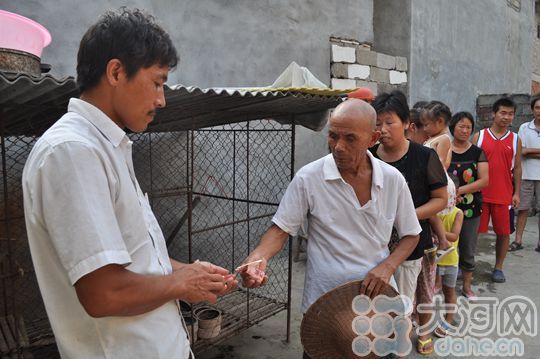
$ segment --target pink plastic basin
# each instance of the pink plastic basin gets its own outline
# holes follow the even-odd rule
[[[0,10],[0,48],[7,48],[27,52],[35,55],[41,58],[43,48],[49,45],[51,41],[51,35],[43,26],[36,22],[20,15],[2,10]]]

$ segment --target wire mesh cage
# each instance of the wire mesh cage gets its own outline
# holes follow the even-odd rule
[[[342,102],[344,95],[333,90],[319,92],[251,90],[225,89],[205,89],[177,85],[166,89],[167,107],[160,109],[146,134],[131,134],[135,170],[142,189],[147,192],[154,212],[163,231],[171,257],[184,262],[206,260],[232,270],[245,258],[267,228],[293,172],[296,124],[316,131],[323,128],[330,109]],[[58,79],[50,75],[35,77],[22,73],[8,73],[0,71],[0,139],[1,143],[0,248],[0,356],[51,358],[59,356],[42,300],[31,260],[25,228],[21,183],[22,171],[27,158],[37,138],[65,113],[70,98],[78,98],[79,92],[74,77]],[[200,351],[282,310],[287,309],[287,340],[289,336],[290,321],[291,245],[272,259],[267,270],[270,280],[266,286],[253,290],[239,289],[219,299],[215,306],[223,315],[221,335],[214,338],[195,341],[195,325],[190,326],[194,351]]]
[[[258,120],[204,129],[179,132],[151,133],[133,136],[135,166],[142,189],[149,193],[152,206],[164,233],[171,257],[184,262],[199,260],[209,261],[233,271],[256,245],[260,237],[266,230],[292,175],[294,152],[294,126],[280,124],[270,120]],[[290,251],[284,251],[274,258],[267,271],[272,281],[264,287],[254,290],[239,289],[220,299],[216,305],[223,315],[222,333],[216,338],[195,342],[195,351],[200,351],[288,307],[290,296]]]
[[[269,120],[258,120],[196,130],[131,134],[135,170],[142,189],[149,194],[152,207],[163,231],[171,257],[184,262],[205,260],[232,270],[244,259],[270,224],[270,220],[291,177],[294,166],[294,125],[285,125]],[[37,137],[19,136],[2,136],[2,189],[0,200],[0,277],[2,281],[0,289],[0,354],[24,357],[30,352],[41,358],[54,358],[58,355],[33,268],[25,230],[21,180],[24,164]],[[200,351],[284,309],[290,310],[290,249],[282,252],[271,261],[267,270],[271,282],[262,288],[251,290],[241,288],[219,299],[216,305],[223,315],[222,329],[219,337],[193,342],[195,351]]]
[[[31,259],[25,228],[21,180],[23,168],[29,153],[35,142],[36,137],[16,136],[1,138],[2,154],[2,183],[3,189],[0,195],[1,220],[0,225],[0,267],[2,281],[1,285],[0,308],[0,350],[2,355],[11,355],[15,354],[26,355],[28,349],[34,346],[46,346],[54,343],[54,338],[52,334],[38,286]]]

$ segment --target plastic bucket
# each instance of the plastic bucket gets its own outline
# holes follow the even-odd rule
[[[36,22],[20,15],[2,10],[0,10],[0,48],[13,49],[29,53],[41,58],[43,48],[49,45],[52,39],[50,33],[43,26]]]

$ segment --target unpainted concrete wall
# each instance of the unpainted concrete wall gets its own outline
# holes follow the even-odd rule
[[[52,33],[53,43],[44,51],[43,62],[52,64],[52,74],[58,76],[75,75],[76,54],[79,42],[84,32],[106,10],[124,5],[146,9],[155,16],[170,34],[181,55],[180,67],[170,75],[169,84],[179,83],[201,87],[224,86],[265,86],[271,84],[292,60],[307,67],[322,81],[330,84],[330,37],[335,36],[373,42],[372,20],[373,16],[373,0],[209,0],[187,1],[165,0],[99,0],[93,1],[71,0],[0,0],[0,8],[29,17],[43,24]],[[325,135],[299,127],[297,142],[297,167],[327,153]]]
[[[411,2],[415,0],[374,0],[374,18],[373,23],[374,35],[373,50],[379,52],[390,54],[396,56],[401,56],[409,59],[410,51],[411,29]]]
[[[465,110],[475,113],[476,98],[481,94],[514,93],[526,93],[530,91],[532,63],[532,49],[534,21],[533,1],[522,1],[519,12],[509,6],[506,1],[478,0],[473,1],[463,0],[412,0],[412,19],[410,69],[410,95],[411,101],[439,99],[448,104],[453,112]]]
[[[535,0],[535,25],[533,37],[533,56],[532,75],[531,94],[535,94],[540,92],[540,40],[539,36],[540,22],[540,12],[539,1]]]
[[[144,8],[155,15],[170,33],[182,57],[179,69],[171,74],[169,83],[203,86],[257,86],[270,84],[292,60],[307,67],[326,84],[330,83],[330,36],[372,43],[374,51],[407,57],[409,65],[408,81],[411,104],[419,100],[439,99],[448,104],[452,111],[466,110],[474,113],[477,95],[499,93],[529,93],[531,82],[535,15],[533,1],[521,1],[519,12],[505,1],[481,0],[399,0],[275,0],[205,0],[182,2],[171,0],[118,0],[85,2],[81,0],[28,0],[22,1],[0,0],[0,8],[33,18],[47,27],[53,35],[53,43],[44,51],[43,62],[53,64],[52,73],[58,76],[75,75],[75,58],[79,40],[86,29],[107,9],[123,5]],[[326,153],[327,149],[324,132],[318,133],[299,127],[297,141],[296,168]]]
[[[535,38],[533,42],[533,66],[532,73],[533,71],[533,76],[536,75],[536,80],[540,82],[540,39],[536,38]]]

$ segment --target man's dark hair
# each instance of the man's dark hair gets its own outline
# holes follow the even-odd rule
[[[400,119],[403,123],[407,123],[409,120],[409,109],[408,105],[407,100],[403,92],[396,90],[389,93],[382,93],[376,96],[374,100],[371,104],[374,108],[378,115],[384,113],[389,113],[394,112]]]
[[[499,111],[500,107],[511,107],[515,110],[514,111],[516,110],[516,105],[513,100],[507,97],[502,97],[504,98],[501,98],[496,101],[495,102],[492,107],[492,112],[495,113]]]
[[[454,130],[457,123],[463,119],[467,119],[470,121],[472,128],[471,133],[474,132],[474,120],[473,116],[470,112],[464,111],[457,113],[453,115],[449,125],[449,129],[451,134],[454,135]]]
[[[530,104],[531,110],[533,110],[536,102],[539,100],[540,100],[540,93],[535,93],[537,94],[532,95],[530,100]]]
[[[116,11],[109,11],[104,14],[97,23],[88,29],[81,40],[77,58],[77,82],[81,93],[97,85],[105,72],[108,62],[112,59],[118,59],[125,67],[128,78],[134,76],[138,70],[152,66],[156,64],[174,69],[179,60],[176,50],[169,36],[155,21],[154,17],[137,9],[132,10],[123,7]]]
[[[439,118],[443,119],[446,126],[450,121],[452,115],[450,110],[447,105],[440,101],[431,101],[421,109],[421,118],[426,118],[429,120],[435,121]]]

